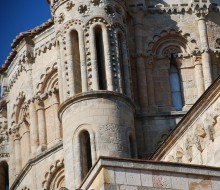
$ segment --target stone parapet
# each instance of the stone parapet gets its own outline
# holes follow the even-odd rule
[[[177,189],[182,190],[198,188],[214,190],[218,190],[220,185],[219,178],[220,180],[220,172],[219,168],[209,167],[203,167],[196,165],[189,165],[170,163],[162,162],[158,162],[135,160],[113,158],[105,157],[101,157],[91,171],[87,176],[81,185],[79,189],[88,190],[99,190],[122,189],[146,190],[153,189]]]

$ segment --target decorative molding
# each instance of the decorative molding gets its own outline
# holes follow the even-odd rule
[[[20,183],[19,183],[24,176],[29,172],[32,167],[44,159],[45,159],[45,157],[49,156],[55,153],[56,152],[61,151],[63,148],[63,142],[61,141],[52,147],[39,154],[33,158],[28,161],[28,162],[16,178],[12,185],[11,184],[11,189],[16,189]]]
[[[60,159],[58,160],[54,163],[54,164],[49,167],[48,172],[45,172],[47,173],[43,176],[45,177],[43,183],[42,181],[42,186],[43,190],[46,190],[51,189],[49,187],[53,179],[53,178],[57,172],[60,172],[58,171],[64,168],[64,159]],[[64,176],[64,173],[63,174]]]

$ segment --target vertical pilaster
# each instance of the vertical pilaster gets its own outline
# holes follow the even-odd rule
[[[46,149],[47,144],[46,127],[45,114],[43,101],[41,100],[36,100],[36,107],[38,122],[39,139],[40,150],[42,151]]]
[[[197,15],[198,21],[198,28],[200,37],[201,45],[203,51],[202,56],[202,63],[204,79],[205,89],[207,89],[212,83],[213,82],[212,75],[211,58],[209,50],[209,46],[207,30],[205,15],[203,14],[199,14],[201,15]]]
[[[76,91],[75,86],[74,69],[73,55],[72,52],[72,46],[71,42],[72,42],[71,36],[70,34],[66,36],[68,37],[66,38],[68,43],[66,44],[67,60],[67,64],[68,70],[67,77],[69,81],[68,80],[68,84],[70,95],[70,96],[74,96]]]
[[[80,31],[78,35],[79,35],[79,46],[80,54],[81,66],[81,70],[82,86],[82,92],[84,92],[88,91],[88,80],[87,73],[86,58],[85,45],[85,41],[83,31]]]
[[[21,128],[25,129],[24,133],[23,133],[21,138],[20,140],[21,144],[21,148],[22,162],[22,169],[25,166],[30,158],[31,153],[30,142],[30,132],[27,126],[25,126],[26,124],[27,123],[23,122],[20,127]],[[22,146],[25,145],[25,147]]]
[[[55,140],[59,141],[60,140],[61,140],[62,129],[61,128],[61,124],[58,118],[59,102],[58,98],[56,93],[52,93],[52,97],[50,98],[52,98],[54,111],[56,114],[55,119],[54,117],[55,121]]]
[[[201,59],[202,58],[199,57],[195,58],[195,77],[198,94],[198,98],[199,97],[203,94],[205,90],[203,77],[202,66]]]
[[[14,181],[16,172],[16,161],[15,156],[16,158],[15,151],[15,147],[14,134],[13,136],[10,130],[9,141],[9,147],[11,151],[10,156],[10,160],[9,165],[10,165],[9,169],[9,173],[10,183],[11,185],[11,181]]]
[[[75,185],[76,189],[80,186],[81,182],[83,179],[83,174],[81,166],[80,149],[80,140],[79,135],[74,141],[74,161],[75,167],[74,165],[75,181]]]
[[[148,99],[149,103],[148,101],[150,108],[151,106],[151,108],[155,106],[155,98],[154,85],[153,74],[152,63],[153,65],[152,61],[153,60],[149,61],[149,63],[146,69],[147,83]],[[150,57],[149,59],[151,59]]]
[[[92,73],[92,87],[94,91],[99,90],[98,69],[97,57],[96,46],[95,37],[95,33],[93,28],[91,28],[90,31],[90,36],[89,34],[90,38],[89,40],[90,42],[90,51],[91,57]]]
[[[90,136],[91,146],[92,162],[93,166],[97,160],[96,154],[95,141],[95,134],[92,132],[90,132]]]
[[[21,153],[20,140],[20,136],[18,133],[14,135],[14,139],[15,155],[15,176],[19,175],[19,174],[21,170]]]
[[[59,40],[60,44],[60,50],[59,48],[60,54],[60,67],[61,73],[60,73],[62,77],[63,91],[63,99],[64,101],[68,98],[69,94],[67,86],[67,82],[66,77],[68,74],[67,70],[65,66],[65,61],[64,50],[64,46],[62,38],[60,36]]]
[[[124,62],[123,63],[124,74],[125,86],[125,91],[127,96],[131,98],[132,98],[131,82],[131,78],[130,80],[131,74],[130,72],[129,61],[127,47],[126,39],[125,38],[123,45],[123,58]]]
[[[32,154],[35,154],[37,150],[39,144],[38,131],[38,126],[37,115],[35,106],[33,101],[30,101],[29,106],[30,123],[30,129],[31,145],[31,150]]]
[[[60,102],[63,102],[64,101],[63,94],[63,81],[62,72],[62,68],[61,64],[62,64],[61,60],[60,49],[60,43],[61,42],[57,41],[57,46],[55,47],[57,47],[56,51],[57,49],[57,54],[58,70],[58,78],[59,92]]]
[[[139,92],[140,108],[143,110],[141,111],[146,111],[146,110],[148,106],[148,95],[146,78],[145,63],[143,55],[143,47],[142,28],[142,22],[143,24],[142,17],[144,15],[140,14],[142,15],[135,15],[134,18],[135,37],[136,47],[136,59],[137,73],[138,91]]]
[[[104,29],[103,30],[103,42],[104,46],[105,62],[106,77],[107,85],[107,90],[112,91],[113,91],[113,75],[112,71],[111,56],[111,52],[110,48],[109,39],[107,28],[106,28]]]

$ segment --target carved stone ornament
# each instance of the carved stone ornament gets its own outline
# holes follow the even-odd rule
[[[66,7],[67,11],[68,11],[72,10],[75,5],[72,1],[68,1],[70,2],[67,2]]]
[[[173,54],[177,54],[182,52],[181,51],[179,47],[174,46],[170,46],[164,49],[162,54],[165,56]]]
[[[93,6],[97,6],[97,7],[101,5],[102,4],[102,0],[91,0],[91,4],[92,2]]]
[[[80,5],[78,8],[78,12],[81,14],[85,14],[89,11],[89,7],[86,5]]]
[[[202,141],[201,141],[200,137],[199,137],[195,135],[193,140],[196,147],[200,152],[203,152],[204,148],[202,145]]]
[[[57,21],[59,24],[63,23],[64,19],[65,21],[65,17],[64,13],[60,13],[60,14],[57,19]]]
[[[197,124],[196,127],[195,131],[196,135],[202,138],[205,138],[206,134],[205,130],[204,129],[201,124]]]

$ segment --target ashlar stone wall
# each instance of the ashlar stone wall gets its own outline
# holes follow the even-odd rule
[[[208,1],[128,1],[129,12],[128,23],[129,49],[131,61],[131,66],[134,100],[138,109],[138,115],[136,124],[140,151],[140,157],[149,157],[165,138],[171,129],[175,128],[178,122],[219,75],[220,73],[219,66],[220,64],[219,59],[218,40],[220,36],[220,24],[217,18],[219,14],[217,10],[218,4],[212,4]],[[175,65],[178,72],[181,98],[180,96],[182,107],[180,109],[174,105],[173,98],[170,74],[171,65]],[[140,148],[143,144],[149,150],[144,151],[144,148]],[[154,141],[150,140],[155,136]]]

